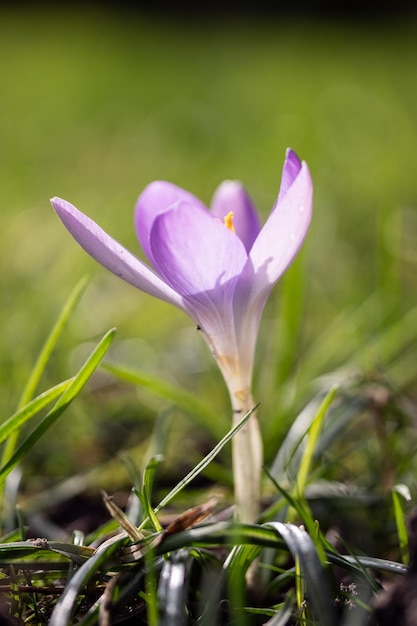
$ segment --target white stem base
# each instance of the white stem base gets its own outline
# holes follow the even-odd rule
[[[237,514],[238,520],[243,523],[255,523],[260,513],[260,486],[263,449],[257,416],[253,413],[248,420],[234,437],[232,443],[233,468]],[[234,413],[234,426],[254,405],[250,394],[242,401],[238,402],[238,398],[232,398]]]

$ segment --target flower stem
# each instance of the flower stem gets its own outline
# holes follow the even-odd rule
[[[234,437],[232,441],[233,468],[235,493],[238,521],[245,523],[256,523],[260,510],[260,484],[263,450],[258,421],[254,412],[246,423]],[[254,407],[254,403],[250,394],[231,394],[231,398],[233,407],[234,425],[240,420],[242,416]]]

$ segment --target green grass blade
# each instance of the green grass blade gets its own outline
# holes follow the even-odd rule
[[[303,440],[318,412],[323,400],[324,393],[320,393],[313,397],[292,422],[283,442],[276,454],[270,470],[271,474],[275,479],[280,480],[284,477],[288,477],[289,467],[291,470],[291,476],[297,472],[291,468],[299,464],[300,450]]]
[[[193,394],[163,380],[158,377],[145,372],[134,369],[127,368],[120,365],[106,362],[102,367],[122,381],[138,385],[148,390],[162,398],[166,399],[174,403],[197,421],[214,436],[218,439],[223,427],[223,420],[218,417],[216,413],[211,410],[208,405],[200,400]]]
[[[337,386],[333,386],[328,393],[322,402],[311,425],[308,430],[308,435],[305,448],[298,469],[295,489],[298,494],[303,494],[308,481],[308,478],[312,464],[312,462],[327,411],[333,401],[338,388]]]
[[[397,530],[402,561],[407,566],[409,562],[408,537],[407,528],[405,518],[405,514],[403,504],[404,500],[408,502],[412,500],[410,492],[407,486],[403,484],[397,484],[392,489],[392,494],[394,513]]]
[[[80,392],[100,364],[111,344],[115,335],[115,329],[110,329],[104,336],[90,356],[73,379],[71,383],[66,390],[61,396],[55,405],[35,429],[25,440],[19,447],[10,459],[0,469],[0,480],[4,480],[8,473],[22,460],[25,455],[35,444],[39,439],[53,424]]]
[[[293,609],[294,603],[294,599],[292,595],[288,594],[282,606],[278,612],[267,622],[266,622],[264,626],[286,626],[289,622],[292,616]]]
[[[228,572],[228,578],[235,576],[244,580],[245,573],[253,561],[258,555],[261,549],[259,546],[255,546],[248,544],[236,545],[229,554],[224,563],[223,569]]]
[[[250,620],[245,607],[247,600],[247,575],[250,574],[250,568],[254,566],[257,568],[256,560],[262,550],[259,546],[248,544],[240,544],[233,547],[223,565],[223,571],[224,577],[227,582],[227,596],[230,606],[232,612],[231,617],[231,622],[242,624],[242,626],[249,626]]]
[[[328,587],[327,581],[324,569],[317,554],[316,549],[312,540],[305,530],[292,524],[284,524],[280,522],[272,522],[267,524],[274,529],[286,542],[294,558],[299,561],[300,565],[309,594],[310,601],[316,616],[321,626],[333,626],[337,623],[333,603],[332,596]]]
[[[185,531],[164,535],[162,542],[155,547],[155,554],[160,555],[185,547],[204,547],[228,545],[252,544],[264,547],[269,547],[282,549],[286,544],[272,529],[267,526],[240,524],[231,524],[227,522],[217,522],[215,523],[203,524],[195,526]],[[129,562],[135,559],[134,553],[129,552],[123,562]],[[141,546],[138,551],[142,552]]]
[[[24,407],[34,396],[48,361],[56,345],[65,329],[69,319],[73,311],[77,305],[87,285],[87,277],[83,277],[78,283],[71,293],[48,337],[37,359],[18,403],[18,410]],[[9,438],[5,446],[2,457],[2,464],[5,465],[11,459],[16,447],[19,431],[17,429]]]
[[[103,548],[99,550],[83,565],[80,568],[69,581],[56,606],[49,622],[49,626],[69,626],[72,622],[72,616],[83,588],[92,577],[97,574],[103,564],[119,549],[122,544],[129,542],[128,538],[124,537],[107,545]]]
[[[144,513],[144,516],[149,518],[153,527],[156,532],[162,531],[163,529],[152,507],[151,502],[152,488],[156,470],[162,459],[162,455],[156,455],[149,460],[145,468],[143,476],[142,492],[141,490],[140,498]]]
[[[15,430],[19,428],[43,410],[47,406],[63,394],[72,382],[73,378],[68,380],[64,381],[44,392],[29,402],[4,422],[0,426],[0,444]]]
[[[222,449],[242,427],[256,409],[258,407],[255,407],[250,411],[239,421],[237,425],[230,430],[216,445],[166,496],[160,502],[155,509],[155,514],[165,506],[193,480],[198,475],[203,471]]]
[[[41,558],[44,560],[46,554],[51,561],[59,560],[64,557],[73,561],[79,564],[83,563],[94,554],[94,549],[84,546],[79,546],[72,544],[42,540],[38,542],[20,541],[0,544],[0,561],[4,564],[8,563],[27,560],[26,565],[31,559],[34,564]]]
[[[21,396],[18,406],[20,408],[27,404],[33,397],[51,355],[63,333],[74,310],[78,304],[88,284],[88,277],[84,276],[77,284],[68,298],[58,318],[45,342],[35,363],[29,378]]]
[[[306,607],[304,606],[305,592],[305,581],[303,577],[302,569],[299,557],[295,556],[294,558],[295,562],[295,593],[296,605],[302,621],[304,621],[306,617]]]
[[[186,599],[188,584],[188,576],[191,563],[188,550],[184,549],[172,554],[165,562],[162,568],[158,588],[157,594],[159,618],[158,626],[185,626],[188,622],[186,611]]]
[[[281,487],[268,471],[264,468],[265,472],[277,490],[282,496],[284,501],[286,501],[290,506],[292,510],[296,512],[301,522],[310,534],[310,536],[315,538],[315,546],[321,562],[324,565],[326,561],[324,546],[328,546],[328,543],[318,527],[309,507],[307,500],[302,496],[297,497]]]
[[[282,551],[286,545],[282,535],[272,526],[278,522],[259,525],[238,524],[225,522],[215,522],[217,523],[202,524],[180,532],[165,535],[162,541],[155,546],[154,550],[156,555],[162,555],[185,547],[208,548],[215,546],[231,546],[249,544],[266,548],[271,548]],[[379,571],[385,571],[398,575],[405,575],[408,569],[404,564],[384,559],[365,556],[359,556],[341,555],[333,550],[327,550],[326,554],[328,562],[341,568],[356,576],[368,580],[367,573],[367,568]],[[138,548],[130,546],[126,553],[121,555],[121,562],[126,563],[136,562],[143,556],[143,548],[140,544]],[[297,529],[296,525],[280,524],[280,528],[290,526]],[[317,553],[313,560],[317,563]],[[111,568],[115,565],[111,563]]]
[[[342,566],[340,567],[353,566],[358,572],[358,567],[373,569],[380,571],[385,571],[393,574],[404,575],[408,572],[408,567],[401,563],[375,557],[361,556],[339,555],[335,553],[330,553],[328,556],[330,562],[337,565]]]

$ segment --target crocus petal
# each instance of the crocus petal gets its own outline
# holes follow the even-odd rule
[[[253,371],[256,346],[260,322],[263,310],[269,294],[271,287],[263,292],[255,291],[255,275],[254,270],[251,276],[246,265],[244,275],[241,276],[236,286],[234,294],[233,307],[234,329],[238,351],[238,358],[241,371],[251,380]]]
[[[180,201],[185,202],[190,206],[194,206],[206,209],[205,205],[196,197],[189,192],[167,181],[154,181],[148,185],[140,195],[136,203],[134,219],[137,235],[142,248],[151,263],[155,265],[150,246],[150,234],[153,223],[157,216],[168,209],[173,205]]]
[[[289,189],[292,185],[298,174],[302,166],[301,162],[296,154],[292,149],[288,148],[286,152],[286,156],[284,164],[282,173],[280,189],[278,197],[276,202],[273,209],[275,209],[278,204],[283,198]]]
[[[241,183],[237,181],[224,181],[217,189],[214,194],[211,204],[211,214],[215,217],[221,220],[231,211],[233,212],[233,223],[236,233],[243,243],[248,253],[260,230],[260,223],[258,215],[254,206],[249,196]]]
[[[134,286],[150,294],[175,305],[184,310],[186,305],[180,295],[174,291],[171,287],[163,282],[155,273],[104,231],[93,221],[69,203],[59,198],[52,198],[51,203],[57,214],[74,239],[96,260],[112,272]]]
[[[159,215],[154,222],[151,232],[150,243],[156,269],[172,288],[183,296],[193,296],[217,300],[217,294],[231,297],[231,293],[227,293],[233,280],[239,276],[246,262],[247,255],[240,239],[220,222],[212,218],[206,210],[181,202],[173,208]]]
[[[152,228],[150,242],[156,269],[171,287],[181,295],[194,312],[192,316],[201,328],[221,368],[235,366],[238,355],[235,338],[233,314],[233,294],[236,282],[247,260],[247,255],[241,240],[220,222],[212,218],[206,210],[180,203],[175,207],[157,217]]]
[[[288,267],[297,254],[306,236],[311,219],[312,209],[312,182],[307,165],[303,162],[299,171],[285,195],[279,198],[277,205],[270,215],[253,245],[249,255],[247,271],[250,275],[254,271],[253,285],[256,292],[269,291]]]
[[[296,256],[304,240],[310,223],[312,210],[312,183],[307,165],[303,162],[291,185],[282,196],[281,192],[274,209],[259,234],[250,252],[248,260],[236,286],[234,297],[234,314],[236,338],[239,348],[242,367],[251,371],[259,325],[265,303],[273,287]],[[286,172],[293,172],[297,170],[293,162]]]

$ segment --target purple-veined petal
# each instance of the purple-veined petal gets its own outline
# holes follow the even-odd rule
[[[154,265],[154,261],[150,245],[150,234],[152,227],[154,221],[158,215],[167,210],[173,205],[181,201],[189,204],[187,205],[203,208],[207,211],[206,207],[199,199],[189,192],[167,181],[154,181],[148,185],[140,195],[136,203],[134,219],[136,231],[138,238],[142,248],[150,262]]]
[[[75,240],[96,260],[106,268],[132,285],[150,294],[175,305],[183,310],[187,310],[186,304],[180,296],[148,267],[104,231],[93,221],[68,202],[59,198],[52,198],[51,203],[58,216]]]
[[[299,172],[284,196],[280,199],[261,230],[250,252],[247,268],[244,273],[254,274],[251,279],[254,292],[268,292],[288,267],[296,256],[306,236],[311,219],[312,209],[312,183],[309,170],[304,161]],[[243,276],[241,280],[246,280]]]
[[[241,371],[251,380],[253,371],[256,345],[260,321],[264,307],[270,291],[259,294],[255,294],[252,288],[252,284],[246,267],[246,282],[241,279],[235,289],[233,307],[234,326],[236,338],[236,343],[238,347],[238,358]]]
[[[247,255],[243,244],[239,238],[216,219],[212,218],[206,210],[180,203],[176,207],[158,216],[152,228],[150,242],[156,269],[168,284],[183,297],[195,313],[193,318],[197,320],[220,366],[225,372],[225,367],[232,368],[236,366],[238,356],[235,338],[233,311],[233,294],[236,282],[247,260]]]
[[[283,198],[293,183],[299,172],[302,166],[301,162],[296,154],[292,149],[288,148],[286,152],[286,156],[283,168],[279,193],[277,200],[274,206],[274,210],[279,203]]]
[[[159,215],[154,222],[150,239],[152,254],[155,261],[155,267],[160,274],[173,289],[184,296],[199,296],[216,301],[218,295],[231,297],[230,286],[240,274],[247,260],[247,255],[241,240],[221,222],[211,217],[207,211],[190,205],[184,202],[180,203],[168,211]]]
[[[239,181],[224,181],[216,190],[212,199],[210,212],[215,217],[221,220],[231,211],[234,213],[233,222],[236,233],[243,243],[248,253],[259,232],[261,227],[258,215],[254,206],[249,196],[243,186]]]
[[[248,260],[237,284],[234,295],[234,315],[236,337],[242,368],[252,371],[256,341],[261,317],[266,301],[273,287],[297,255],[307,233],[311,218],[312,208],[312,183],[307,165],[303,162],[291,184],[279,198],[275,208],[260,232],[250,252]]]

